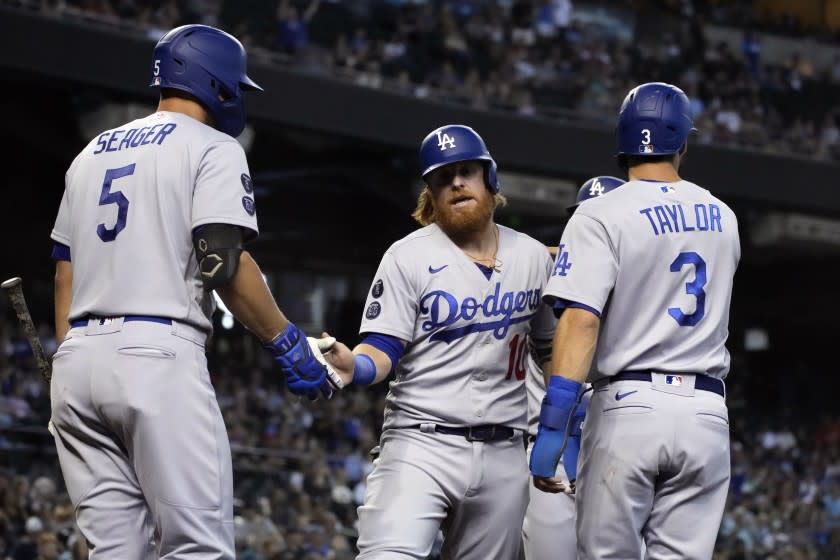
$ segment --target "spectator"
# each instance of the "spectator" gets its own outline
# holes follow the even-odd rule
[[[60,552],[60,547],[58,539],[54,534],[44,532],[37,539],[37,560],[58,560]]]
[[[741,47],[742,52],[745,57],[750,73],[754,79],[759,80],[761,71],[761,47],[759,42],[755,35],[748,30],[744,35]]]
[[[36,560],[38,553],[38,540],[44,529],[43,523],[39,517],[31,516],[25,521],[25,533],[13,546],[9,555],[12,560]]]
[[[309,33],[308,29],[310,22],[319,8],[320,0],[311,0],[302,16],[299,15],[297,7],[288,0],[279,0],[276,13],[277,29],[277,46],[280,51],[292,54],[302,51],[307,47],[309,39]]]
[[[557,36],[560,31],[568,27],[571,21],[573,7],[571,0],[542,0],[537,11],[535,26],[538,35],[543,38],[551,39]]]

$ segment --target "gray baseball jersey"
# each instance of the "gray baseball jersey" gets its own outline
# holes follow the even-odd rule
[[[232,465],[226,430],[208,373],[203,347],[210,327],[211,295],[202,289],[192,241],[192,229],[209,223],[229,223],[257,233],[252,185],[242,147],[232,138],[180,113],[160,112],[98,135],[76,158],[67,172],[65,190],[52,238],[70,248],[73,275],[70,331],[56,352],[51,387],[52,423],[62,473],[75,508],[79,527],[101,557],[143,560],[184,555],[200,546],[200,557],[234,559]]]
[[[99,135],[77,156],[67,172],[65,190],[52,236],[54,240],[70,247],[74,271],[71,319],[92,315],[153,315],[184,321],[206,330],[210,329],[209,315],[213,309],[213,295],[203,290],[193,249],[192,230],[209,223],[230,223],[257,233],[253,188],[243,148],[235,139],[182,114],[169,112],[159,112]]]
[[[591,200],[580,206],[566,227],[546,291],[546,300],[551,303],[558,299],[573,301],[587,306],[607,317],[601,326],[592,381],[627,370],[649,370],[702,373],[724,379],[729,369],[729,356],[726,346],[732,280],[741,254],[736,217],[728,206],[697,185],[686,181],[673,184],[632,180],[606,197]]]
[[[498,265],[489,278],[434,223],[395,243],[384,255],[370,291],[360,332],[388,334],[408,342],[388,394],[380,455],[367,482],[364,506],[359,507],[359,559],[426,558],[440,528],[444,531],[443,559],[482,560],[489,558],[517,558],[521,547],[521,524],[527,503],[528,472],[520,431],[511,438],[494,441],[472,441],[461,435],[436,432],[436,425],[453,427],[500,425],[525,431],[527,407],[524,386],[529,349],[529,334],[550,339],[555,323],[552,311],[540,302],[552,261],[543,245],[521,233],[499,226]]]
[[[384,429],[432,422],[453,426],[497,424],[524,430],[526,426],[526,397],[523,387],[526,371],[529,332],[539,339],[551,339],[554,323],[553,313],[541,300],[551,260],[544,246],[528,236],[499,225],[498,260],[501,264],[488,281],[478,267],[434,223],[413,233],[391,246],[383,257],[367,300],[360,333],[373,332],[391,335],[408,342],[388,394]]]
[[[609,195],[581,205],[566,227],[546,292],[546,301],[567,300],[601,314],[601,326],[592,374],[595,389],[582,428],[576,495],[578,558],[637,558],[646,545],[648,557],[711,558],[727,494],[729,475],[728,417],[722,381],[730,368],[726,344],[732,283],[740,255],[737,220],[730,208],[705,190],[689,182],[631,181]]]

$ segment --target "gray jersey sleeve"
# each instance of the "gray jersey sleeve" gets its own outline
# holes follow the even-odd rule
[[[68,246],[71,246],[71,236],[72,230],[70,200],[68,189],[72,179],[79,160],[79,156],[77,156],[72,163],[65,174],[65,188],[62,197],[58,213],[51,235],[53,240]]]
[[[367,298],[364,315],[359,333],[379,333],[394,336],[405,341],[411,341],[414,337],[418,297],[409,271],[400,264],[396,256],[389,250],[383,256]]]
[[[70,245],[70,227],[69,204],[67,191],[65,188],[61,201],[58,214],[51,235],[51,239],[68,246]]]
[[[258,231],[252,184],[244,151],[239,143],[232,139],[210,144],[199,163],[193,196],[192,217],[192,228],[211,223],[223,223],[237,225],[252,231],[255,236]]]
[[[579,212],[572,217],[563,233],[557,256],[549,278],[544,300],[552,306],[558,299],[567,299],[591,307],[601,314],[615,282],[618,270],[618,259],[608,233],[602,223]],[[578,255],[586,255],[585,259],[578,259]]]

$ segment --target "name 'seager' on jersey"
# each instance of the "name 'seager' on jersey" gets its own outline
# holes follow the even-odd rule
[[[166,139],[178,126],[174,123],[161,123],[150,126],[138,128],[133,128],[126,130],[119,129],[103,132],[97,139],[96,144],[98,147],[93,153],[94,155],[106,152],[113,152],[150,144],[161,145]]]

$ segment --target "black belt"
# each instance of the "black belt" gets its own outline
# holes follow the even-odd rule
[[[710,377],[703,374],[695,374],[695,389],[707,391],[715,393],[725,398],[724,382],[719,379]],[[652,372],[635,371],[624,371],[607,378],[609,383],[620,381],[643,381],[652,382]],[[664,375],[672,375],[663,372]]]
[[[513,428],[500,425],[483,425],[463,427],[450,427],[438,425],[434,425],[434,431],[444,434],[451,435],[459,435],[465,437],[467,441],[491,442],[509,440],[513,438],[516,432]],[[414,427],[420,429],[422,425],[417,425]]]
[[[152,322],[170,325],[172,324],[172,320],[168,318],[154,316],[136,315],[125,315],[127,316],[111,317],[104,317],[90,316],[70,321],[70,326],[74,328],[87,326],[90,319],[99,320],[101,325],[104,325],[107,320],[115,319],[122,317],[124,322],[137,321],[141,321]]]

